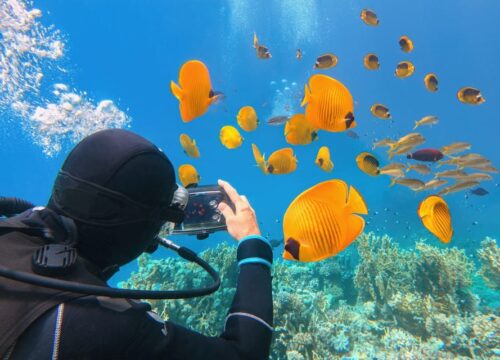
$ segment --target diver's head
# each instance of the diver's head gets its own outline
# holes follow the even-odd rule
[[[156,237],[162,226],[167,221],[178,222],[182,221],[182,211],[171,205],[176,187],[174,168],[166,155],[152,143],[138,135],[128,131],[117,129],[111,129],[98,132],[83,139],[71,152],[66,159],[55,181],[51,197],[47,206],[58,213],[73,219],[77,225],[78,233],[78,241],[77,248],[81,256],[103,269],[114,265],[120,266],[132,260],[142,253],[156,245]]]

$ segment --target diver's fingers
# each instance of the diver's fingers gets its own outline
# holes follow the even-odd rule
[[[242,202],[241,198],[236,190],[227,182],[219,179],[218,182],[219,186],[220,186],[224,189],[227,194],[229,198],[233,203],[237,209],[241,207],[241,202]]]
[[[220,202],[218,206],[219,211],[220,211],[226,220],[226,221],[232,217],[236,216],[235,215],[233,211],[229,205],[224,202]]]

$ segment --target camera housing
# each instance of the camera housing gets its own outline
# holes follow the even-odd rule
[[[234,205],[223,188],[217,185],[211,185],[207,186],[201,186],[188,188],[189,198],[186,208],[184,210],[185,217],[183,222],[175,225],[172,235],[196,235],[209,234],[218,231],[224,231],[227,229],[225,219],[218,208],[219,202],[224,202],[230,206],[234,210]]]

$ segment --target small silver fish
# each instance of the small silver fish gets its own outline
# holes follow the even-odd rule
[[[404,177],[404,173],[402,169],[395,168],[391,168],[393,169],[380,170],[379,173],[380,174],[386,175],[398,178],[403,177]]]
[[[447,180],[441,179],[433,179],[425,183],[425,190],[428,190],[437,188],[447,183]]]
[[[386,138],[379,141],[373,143],[372,149],[374,149],[378,147],[387,146],[389,147],[390,146],[396,143],[397,142],[389,138]]]
[[[283,125],[285,123],[289,120],[289,117],[287,116],[281,115],[279,116],[275,116],[267,120],[266,122],[268,125],[275,126]]]
[[[471,174],[467,174],[464,176],[462,176],[456,177],[457,181],[473,181],[471,180],[480,181],[489,181],[493,179],[491,175],[484,173],[473,173]]]
[[[412,164],[407,167],[406,172],[413,170],[419,173],[419,174],[426,175],[430,173],[431,172],[431,168],[429,166],[422,164]]]
[[[470,144],[466,142],[458,142],[445,146],[441,147],[441,152],[445,155],[452,155],[456,153],[459,153],[463,151],[468,150],[471,148],[471,144]]]
[[[430,125],[437,124],[438,122],[438,118],[435,116],[429,115],[431,116],[426,116],[421,119],[417,121],[415,121],[415,125],[413,129],[415,130],[418,127],[422,125]]]
[[[478,170],[495,173],[499,173],[499,170],[489,164],[481,164],[477,165],[469,165],[466,167],[471,168]]]
[[[442,177],[450,178],[454,178],[468,175],[464,171],[460,170],[445,170],[447,171],[438,172],[434,174],[435,178],[444,178]]]
[[[381,171],[386,170],[398,169],[401,170],[405,168],[405,165],[401,163],[394,162],[387,165],[380,169]]]
[[[415,191],[421,190],[425,187],[425,183],[422,181],[417,179],[407,178],[403,178],[392,178],[391,182],[389,186],[391,187],[396,184],[402,185],[407,187]]]
[[[477,181],[466,181],[464,182],[459,182],[447,187],[443,188],[438,194],[439,195],[444,195],[456,192],[470,188],[475,186],[479,184],[479,182]]]
[[[409,152],[413,149],[420,144],[416,143],[414,144],[410,143],[410,144],[403,145],[399,147],[392,150],[393,151],[388,151],[388,155],[389,159],[392,159],[395,155],[399,155],[408,153]]]

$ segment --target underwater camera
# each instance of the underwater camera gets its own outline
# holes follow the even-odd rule
[[[98,295],[116,298],[143,299],[174,299],[198,297],[208,295],[216,291],[220,286],[220,276],[214,268],[190,249],[178,245],[161,235],[195,235],[200,239],[206,238],[210,233],[227,230],[225,220],[218,208],[219,203],[224,202],[234,210],[234,205],[221,187],[216,185],[194,187],[187,189],[179,186],[174,195],[171,205],[184,212],[184,221],[177,223],[167,222],[157,239],[159,244],[175,252],[184,259],[195,263],[206,271],[213,280],[212,284],[203,288],[176,290],[146,290],[124,289],[93,285],[57,279],[47,275],[56,274],[62,275],[65,271],[70,271],[77,260],[76,248],[71,245],[49,243],[36,250],[33,257],[33,268],[35,273],[31,273],[10,269],[0,264],[0,276],[14,280],[43,287],[91,295]],[[27,201],[15,198],[0,197],[0,217],[10,217],[28,211],[37,211],[44,208],[39,208]],[[9,224],[9,219],[0,220],[1,235],[13,231],[17,231],[33,236],[45,237],[51,230],[43,228]],[[71,233],[76,233],[76,226],[70,218],[63,217],[68,227],[75,227]]]
[[[198,239],[204,239],[211,233],[219,231],[224,231],[227,229],[224,217],[218,209],[219,203],[224,202],[230,206],[234,210],[234,205],[229,198],[223,188],[217,185],[202,186],[187,188],[188,201],[184,209],[184,219],[182,223],[176,224],[166,232],[175,235],[197,235]]]

